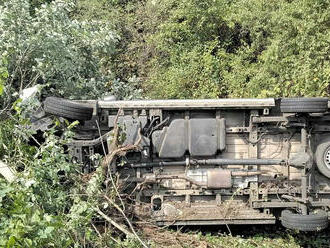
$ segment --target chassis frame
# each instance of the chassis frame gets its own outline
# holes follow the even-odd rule
[[[297,111],[283,111],[284,107],[282,99],[266,98],[268,99],[231,99],[108,101],[104,100],[72,101],[78,105],[88,106],[94,110],[90,120],[83,121],[77,126],[75,139],[69,145],[71,154],[79,162],[83,164],[86,172],[94,170],[96,165],[89,158],[96,153],[102,153],[102,146],[106,148],[106,154],[111,152],[111,134],[118,124],[123,135],[121,146],[137,144],[139,149],[127,153],[125,157],[119,158],[109,166],[113,173],[118,173],[122,181],[136,189],[134,195],[136,212],[148,212],[153,220],[159,225],[209,225],[232,224],[274,224],[280,217],[280,211],[284,209],[295,209],[300,215],[307,215],[314,210],[321,209],[329,214],[330,202],[330,179],[320,171],[315,158],[318,147],[330,138],[330,113],[328,109],[329,102],[323,99],[322,104],[326,104],[326,110],[312,112],[308,112],[308,103],[301,98],[296,98]],[[299,107],[299,103],[306,107],[306,111]],[[318,103],[310,99],[312,105]]]

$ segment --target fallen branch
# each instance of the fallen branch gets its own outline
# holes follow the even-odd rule
[[[128,151],[137,150],[139,149],[139,146],[138,146],[142,139],[141,133],[141,129],[138,130],[139,137],[135,144],[122,147],[118,147],[118,138],[119,134],[118,119],[120,112],[121,114],[121,109],[119,109],[117,113],[116,117],[114,121],[114,130],[113,128],[114,136],[110,145],[109,143],[108,146],[109,154],[104,154],[105,156],[101,164],[101,166],[103,169],[105,176],[109,171],[109,176],[113,187],[120,201],[123,208],[124,209],[125,209],[125,205],[122,200],[117,188],[117,186],[114,181],[111,172],[111,170],[108,170],[108,166],[111,165],[114,160],[116,156],[124,156]]]
[[[138,130],[139,137],[135,144],[122,147],[118,147],[118,138],[119,134],[118,121],[119,114],[122,110],[119,110],[115,119],[114,128],[113,130],[114,134],[111,144],[108,144],[109,153],[105,155],[101,165],[106,176],[109,171],[109,176],[111,180],[112,186],[116,193],[116,194],[120,201],[123,209],[118,206],[115,202],[106,195],[104,195],[104,198],[118,210],[124,218],[128,224],[132,232],[128,231],[123,225],[119,224],[112,219],[98,208],[95,208],[95,211],[100,214],[103,218],[109,222],[118,229],[124,233],[127,237],[132,238],[136,238],[144,248],[149,248],[138,235],[135,231],[133,226],[131,222],[127,217],[124,211],[125,210],[125,206],[122,200],[118,190],[117,186],[114,181],[112,176],[111,171],[108,170],[108,166],[112,164],[116,156],[125,156],[126,152],[139,149],[139,144],[143,138],[140,133],[141,129]],[[99,132],[100,137],[101,135],[99,125],[97,125]],[[106,152],[103,146],[104,153]]]
[[[137,234],[135,231],[135,230],[132,224],[128,218],[127,217],[123,210],[111,199],[105,195],[104,194],[104,198],[118,210],[122,215],[125,219],[129,226],[131,230],[137,239],[141,244],[143,247],[148,248],[148,247]]]
[[[94,208],[95,211],[100,215],[107,221],[112,225],[122,232],[123,233],[129,238],[134,238],[135,236],[122,225],[116,222],[110,217],[104,213],[98,208]]]
[[[121,113],[121,109],[119,109],[117,113],[116,117],[114,121],[114,126],[113,133],[114,135],[112,141],[108,146],[109,153],[107,154],[103,154],[106,156],[103,160],[101,165],[102,167],[105,171],[112,162],[117,155],[124,156],[128,151],[137,150],[139,149],[139,143],[140,143],[142,139],[141,132],[141,128],[139,128],[138,132],[139,136],[138,140],[133,144],[122,147],[118,145],[119,129],[118,122],[119,114]]]
[[[92,223],[91,222],[92,226],[98,235],[100,239],[102,239],[102,235],[101,234],[98,230],[96,226]],[[117,240],[114,238],[110,236],[110,239],[114,241],[115,243],[119,244],[118,240]]]
[[[123,156],[129,151],[138,150],[139,148],[139,143],[141,142],[142,138],[141,133],[140,135],[140,130],[139,128],[138,132],[140,136],[138,140],[133,145],[129,145],[122,147],[117,148],[115,149],[110,153],[106,155],[102,162],[102,166],[105,170],[107,169],[109,164],[111,164],[114,159],[117,155]],[[116,144],[116,141],[112,141],[115,142]]]

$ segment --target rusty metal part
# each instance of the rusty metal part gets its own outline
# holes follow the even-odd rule
[[[225,129],[226,133],[246,133],[250,132],[250,128],[248,127],[229,127]]]
[[[264,174],[267,172],[261,171],[232,171],[231,174],[233,176],[245,177],[250,176],[252,176]]]
[[[93,146],[101,144],[102,141],[106,141],[106,139],[110,136],[111,132],[107,132],[107,133],[98,138],[91,140],[73,140],[69,143],[66,145],[71,146]]]
[[[172,179],[182,179],[190,182],[196,185],[201,186],[205,186],[207,185],[203,182],[199,182],[188,177],[184,175],[159,175],[155,177],[155,180]]]
[[[193,160],[194,163],[202,165],[204,164],[207,165],[279,165],[284,163],[286,161],[279,159],[206,159],[202,160]]]
[[[290,201],[286,202],[282,201],[274,201],[270,202],[254,202],[253,204],[253,208],[300,208],[302,204],[296,201]],[[307,204],[313,207],[328,207],[330,206],[330,202],[329,200],[327,201],[312,201]],[[330,215],[329,218],[330,220]]]
[[[202,182],[199,182],[193,179],[188,177],[185,175],[151,175],[145,178],[129,178],[124,181],[129,182],[137,182],[141,183],[150,184],[155,183],[160,180],[166,180],[168,179],[173,180],[180,179],[185,180],[193,184],[204,187],[206,186],[206,183]]]
[[[298,121],[300,119],[294,116],[266,116],[268,117],[262,116],[253,116],[252,118],[252,122],[255,123],[261,123],[282,122]]]
[[[306,128],[302,128],[301,131],[301,145],[304,152],[307,152],[308,147],[308,143],[307,132]]]
[[[276,221],[275,218],[271,218],[267,219],[268,218],[260,219],[249,219],[245,217],[245,219],[233,219],[205,220],[178,220],[172,221],[174,220],[164,221],[158,221],[155,223],[159,226],[166,226],[170,225],[177,226],[183,226],[187,225],[191,226],[210,225],[264,225],[275,224]]]
[[[172,180],[180,179],[185,180],[189,182],[198,186],[216,189],[219,188],[230,188],[233,186],[232,181],[232,177],[247,177],[251,176],[260,175],[265,172],[261,171],[234,171],[219,169],[211,169],[207,171],[207,177],[205,182],[196,180],[190,177],[183,174],[179,175],[156,175],[152,174],[148,176],[146,174],[144,178],[128,178],[124,181],[129,182],[136,182],[150,184],[155,183],[160,180],[165,180],[169,179]]]
[[[215,189],[224,188],[231,188],[232,186],[232,182],[231,171],[229,170],[218,169],[214,169],[212,170],[208,170],[207,173],[207,188]]]
[[[202,202],[193,202],[188,208],[186,204],[178,202],[167,202],[166,199],[162,210],[153,212],[153,216],[155,219],[157,224],[162,225],[168,222],[172,222],[171,225],[178,225],[182,224],[187,225],[201,225],[206,224],[210,225],[227,224],[275,224],[275,217],[271,214],[263,213],[255,209],[250,208],[243,202],[239,200],[227,200],[222,202],[217,206],[215,202],[212,204],[206,205]],[[171,211],[165,211],[168,207]]]
[[[292,201],[304,203],[307,203],[308,201],[307,197],[306,199],[303,199],[301,198],[288,195],[282,195],[281,197],[287,200]]]

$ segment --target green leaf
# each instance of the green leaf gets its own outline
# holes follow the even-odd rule
[[[10,236],[9,240],[8,238],[7,246],[5,247],[10,248],[14,247],[14,246],[16,242],[16,238],[14,236]]]
[[[4,90],[4,86],[2,82],[0,82],[0,97],[2,95]]]
[[[72,122],[68,127],[68,129],[71,129],[78,125],[79,125],[79,121],[75,120],[77,121]]]
[[[32,247],[33,243],[33,241],[31,239],[27,238],[24,240],[27,246],[28,247]]]

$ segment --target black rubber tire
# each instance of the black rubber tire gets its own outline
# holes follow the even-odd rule
[[[283,210],[281,214],[281,222],[283,226],[289,229],[303,231],[320,231],[327,228],[329,223],[328,219],[328,215],[326,211],[320,210],[315,213],[311,213],[307,215],[297,214],[299,213],[294,213],[290,210]]]
[[[315,162],[319,171],[320,172],[325,176],[329,178],[330,178],[330,169],[327,165],[325,159],[326,154],[330,151],[330,137],[328,137],[324,139],[320,141],[321,142],[317,145],[316,150],[314,156]],[[330,160],[330,157],[329,158]]]
[[[328,98],[318,98],[314,97],[316,98],[282,98],[280,104],[280,106],[281,112],[286,113],[322,113],[327,111],[328,109]]]
[[[47,97],[45,101],[44,102],[44,111],[47,113],[66,118],[74,120],[90,120],[92,117],[93,112],[93,108],[65,99],[56,97]]]

